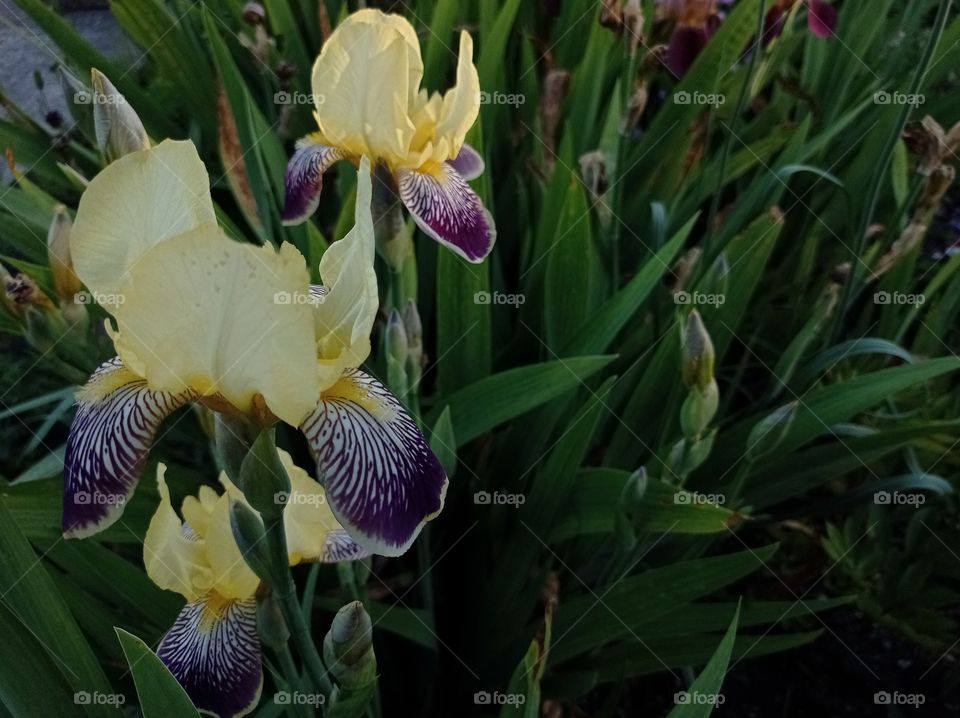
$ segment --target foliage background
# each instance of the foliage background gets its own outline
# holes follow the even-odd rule
[[[645,0],[643,38],[631,56],[631,38],[593,0],[381,3],[408,17],[421,35],[428,89],[449,86],[456,28],[474,34],[481,85],[489,95],[468,141],[484,153],[488,171],[473,184],[496,217],[500,237],[488,263],[470,266],[421,237],[401,280],[417,295],[427,354],[423,380],[409,396],[453,478],[446,509],[405,559],[298,573],[317,635],[357,585],[376,625],[382,715],[486,715],[493,711],[473,700],[478,691],[525,694],[525,708],[504,707],[501,715],[562,715],[667,714],[675,691],[739,675],[770,680],[717,711],[737,715],[753,704],[788,715],[805,715],[795,676],[765,676],[759,657],[790,650],[812,674],[798,684],[834,710],[883,715],[874,693],[895,690],[888,656],[910,660],[908,692],[925,694],[929,711],[955,706],[960,558],[955,489],[958,473],[957,321],[960,293],[956,189],[928,206],[930,140],[918,122],[928,115],[949,130],[960,118],[960,21],[938,0],[843,0],[837,37],[820,41],[797,16],[764,52],[753,52],[762,0],[739,0],[688,74],[675,79],[660,62],[670,31]],[[157,498],[152,482],[144,482],[121,522],[91,541],[62,541],[59,532],[62,456],[76,384],[111,348],[96,325],[77,351],[2,314],[0,556],[0,716],[108,714],[111,707],[75,705],[76,691],[134,692],[115,625],[154,645],[178,612],[181,600],[154,587],[142,571],[141,540]],[[352,172],[328,179],[315,221],[293,229],[280,226],[283,171],[294,140],[311,129],[309,68],[327,29],[355,5],[332,0],[266,0],[266,25],[253,27],[234,0],[113,0],[109,6],[143,55],[131,68],[100,55],[42,0],[16,0],[65,55],[63,88],[71,100],[97,66],[124,93],[154,139],[190,137],[208,163],[221,222],[240,240],[294,243],[315,266],[326,245],[344,233],[352,216]],[[57,203],[75,208],[83,183],[101,167],[89,106],[74,102],[59,127],[32,119],[4,96],[0,134],[17,181],[0,195],[0,260],[53,295],[45,237]],[[724,301],[696,306],[715,345],[720,408],[703,432],[684,432],[681,331],[697,298],[709,295]],[[162,458],[180,496],[216,475],[201,416],[186,411],[165,426],[146,473]],[[523,506],[478,504],[477,492],[520,494]],[[922,94],[920,107],[876,101],[884,93]],[[876,492],[923,497],[923,505],[877,503]],[[269,679],[259,716],[280,715]],[[922,296],[923,303],[884,302],[881,294]],[[305,462],[307,454],[291,431],[282,441]],[[681,99],[722,94],[717,107]],[[954,168],[956,146],[934,164]],[[370,363],[385,378],[383,351]],[[920,242],[897,241],[919,230]],[[835,656],[847,670],[830,673]]]

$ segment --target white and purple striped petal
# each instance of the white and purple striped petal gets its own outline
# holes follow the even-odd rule
[[[370,552],[354,540],[345,529],[335,529],[328,532],[326,538],[322,555],[316,561],[324,563],[335,563],[362,559],[369,556]]]
[[[414,421],[398,401],[378,380],[358,370],[346,372],[340,381],[324,393],[316,409],[301,425],[317,460],[318,478],[324,485],[328,502],[336,518],[354,540],[372,553],[389,556],[398,556],[408,549],[425,523],[439,513],[442,508],[448,481],[442,466]]]
[[[259,700],[263,682],[260,645],[257,632],[255,600],[226,600],[213,593],[185,605],[174,624],[160,642],[157,654],[184,689],[197,708],[223,718],[235,718],[250,713]]]
[[[430,236],[472,262],[480,262],[489,254],[496,239],[496,232],[492,217],[458,171],[449,163],[445,163],[434,173],[420,172],[402,168],[397,175],[400,197],[420,228]]]
[[[62,530],[66,538],[82,538],[103,530],[118,519],[135,489],[158,427],[169,414],[190,400],[188,393],[179,395],[147,389],[147,383],[124,368],[118,357],[104,364],[96,371],[80,396],[79,407],[70,428],[64,463],[65,487],[63,501]]]
[[[480,176],[483,172],[485,168],[485,164],[481,155],[473,148],[468,145],[464,144],[456,158],[448,161],[447,164],[453,168],[466,181],[470,181]]]
[[[299,224],[307,219],[317,208],[322,187],[322,176],[333,163],[345,157],[344,153],[337,148],[316,143],[309,136],[297,141],[296,149],[287,166],[284,179],[285,189],[285,201],[283,215],[283,223],[287,225]]]

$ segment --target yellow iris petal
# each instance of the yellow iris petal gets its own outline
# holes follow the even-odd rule
[[[258,247],[229,240],[214,226],[205,226],[153,246],[131,269],[124,290],[125,301],[114,311],[119,331],[114,336],[115,346],[125,365],[147,380],[151,387],[178,393],[190,389],[201,395],[219,395],[242,412],[250,409],[255,395],[261,394],[270,410],[283,421],[295,425],[314,407],[319,389],[316,378],[314,337],[310,305],[297,299],[307,296],[309,278],[303,257],[288,243],[278,253],[271,247]]]
[[[156,147],[131,153],[112,163],[93,179],[82,195],[70,239],[70,250],[76,272],[98,301],[110,309],[120,300],[121,287],[144,254],[157,243],[201,226],[216,223],[209,191],[209,178],[192,142],[166,140]]]
[[[237,599],[249,598],[255,595],[260,580],[246,563],[235,541],[230,523],[230,496],[226,493],[221,495],[211,514],[210,524],[205,539],[206,554],[213,573],[214,588],[222,597]]]
[[[457,84],[445,94],[435,132],[438,142],[444,144],[443,151],[444,156],[433,158],[438,162],[457,157],[464,142],[467,133],[476,121],[479,113],[481,92],[478,72],[472,61],[473,49],[472,37],[466,32],[461,32],[457,73]]]
[[[368,9],[350,15],[325,43],[312,71],[312,86],[316,104],[316,118],[324,137],[331,144],[356,156],[369,155],[397,163],[405,157],[414,131],[408,110],[418,91],[423,72],[419,43],[413,29],[405,19],[376,10]]]
[[[161,502],[152,518],[144,539],[144,561],[147,573],[153,582],[162,588],[180,593],[189,601],[198,600],[213,584],[213,576],[202,542],[192,540],[184,534],[181,521],[171,504],[169,490],[164,481],[166,466],[160,463],[157,470],[157,479]]]
[[[326,546],[328,533],[342,528],[335,518],[327,502],[323,487],[302,469],[294,464],[289,454],[281,450],[279,454],[282,463],[286,469],[291,483],[291,490],[284,512],[284,525],[287,541],[290,566],[305,561],[314,560],[322,555]]]
[[[363,158],[360,164],[354,226],[344,238],[333,243],[321,257],[320,270],[321,277],[328,290],[323,299],[314,309],[320,390],[333,385],[346,369],[360,366],[370,353],[370,334],[379,304],[374,260],[375,246],[372,217],[370,208],[372,191],[369,159]],[[318,394],[313,395],[314,405]]]

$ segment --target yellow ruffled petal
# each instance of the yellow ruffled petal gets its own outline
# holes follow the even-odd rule
[[[480,103],[480,86],[478,72],[472,61],[473,49],[472,37],[465,31],[461,31],[457,75],[457,84],[444,95],[435,134],[437,144],[443,143],[446,156],[433,158],[437,161],[444,161],[458,157],[467,133],[476,121],[479,113]]]
[[[368,155],[396,165],[407,155],[415,128],[408,114],[418,92],[423,73],[419,42],[412,26],[402,17],[371,9],[355,12],[341,23],[324,45],[312,71],[312,86],[317,105],[315,116],[321,131],[329,143],[355,156]]]
[[[307,472],[294,464],[289,454],[281,450],[279,454],[282,463],[287,471],[291,484],[291,489],[284,512],[284,526],[287,540],[289,560],[290,565],[318,559],[325,553],[329,532],[342,529],[327,503],[323,487],[309,476]]]
[[[355,225],[345,237],[331,245],[323,255],[320,265],[321,278],[328,290],[314,310],[314,317],[317,341],[317,360],[320,391],[333,385],[346,369],[359,367],[370,353],[370,335],[379,304],[374,259],[375,248],[371,206],[371,178],[369,161],[365,156],[360,163],[355,211]]]
[[[206,553],[213,575],[213,587],[223,598],[238,599],[249,598],[255,595],[260,580],[246,563],[235,541],[230,523],[230,496],[226,493],[220,496],[212,513],[209,528],[204,542]]]
[[[144,539],[144,561],[147,573],[153,582],[162,588],[180,593],[189,601],[194,601],[207,592],[213,583],[213,576],[207,560],[203,543],[189,538],[185,535],[182,522],[172,507],[169,492],[164,480],[166,465],[158,464],[157,479],[161,501],[152,518]]]
[[[215,223],[207,172],[192,142],[167,140],[155,147],[131,153],[112,163],[93,179],[82,195],[70,239],[70,250],[76,272],[100,304],[112,311],[116,304],[123,301],[121,286],[147,250],[162,241],[201,226]]]
[[[211,515],[217,503],[219,497],[212,487],[202,485],[198,492],[198,497],[189,496],[185,498],[181,507],[181,512],[185,521],[194,532],[201,538],[206,536],[210,522]]]
[[[314,334],[310,305],[301,300],[308,295],[308,274],[303,257],[291,244],[284,244],[278,253],[270,246],[258,247],[229,240],[217,227],[205,226],[158,244],[144,254],[130,270],[129,280],[124,286],[125,301],[114,310],[119,330],[114,336],[115,346],[124,363],[147,380],[151,388],[180,392],[189,388],[204,397],[217,394],[243,412],[250,409],[257,393],[262,396],[270,410],[281,419],[295,426],[313,408],[319,388],[316,380]]]

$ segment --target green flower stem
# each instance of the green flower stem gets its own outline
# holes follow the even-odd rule
[[[286,680],[288,690],[292,693],[300,689],[301,681],[299,671],[298,671],[288,644],[285,644],[282,648],[275,651],[282,672]],[[309,707],[304,704],[296,704],[292,701],[287,710],[290,715],[308,718],[310,715]]]
[[[297,599],[296,588],[288,563],[288,553],[281,512],[278,516],[265,518],[266,537],[273,575],[273,589],[290,632],[315,687],[329,697],[333,688],[332,684],[307,627]]]

